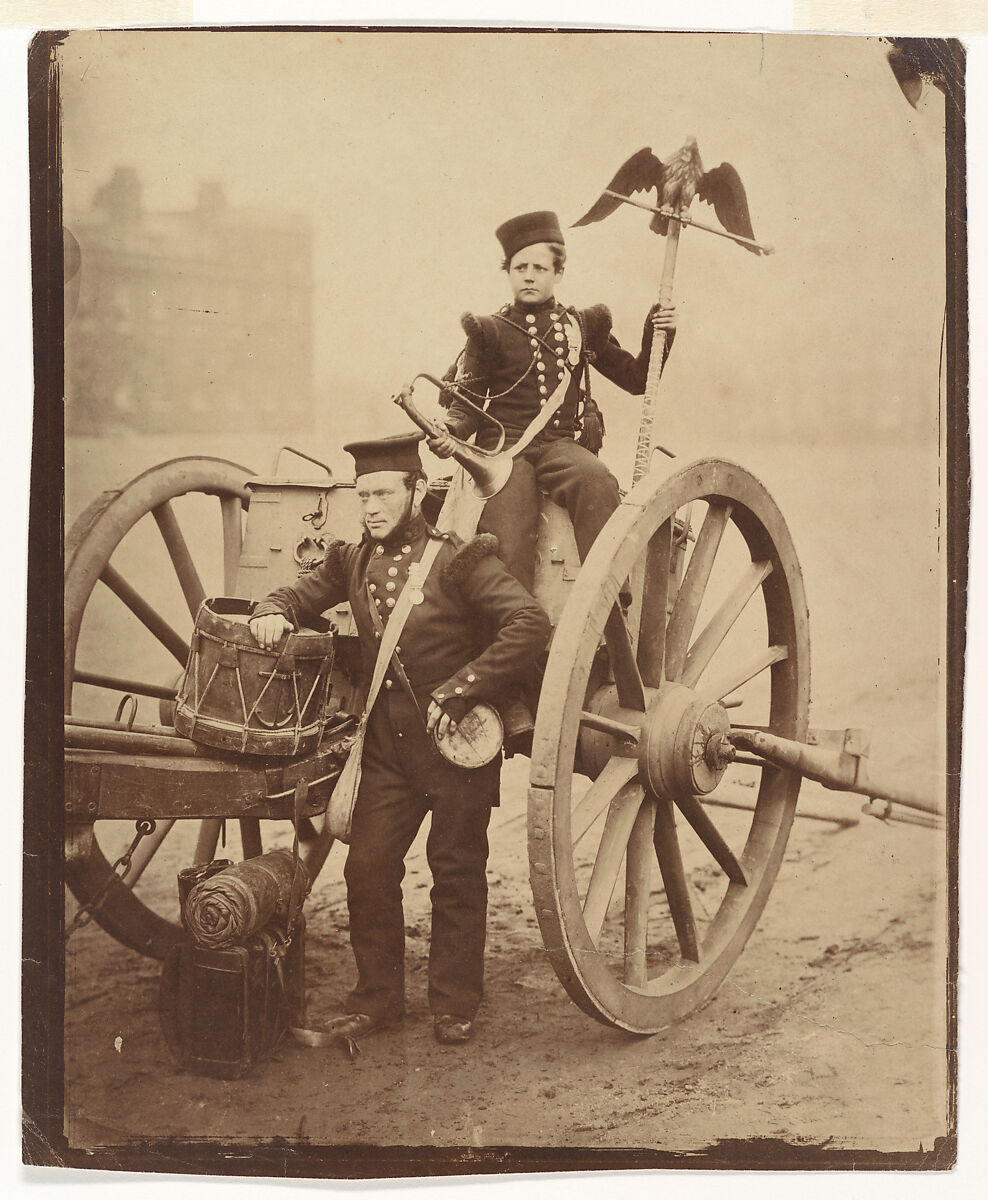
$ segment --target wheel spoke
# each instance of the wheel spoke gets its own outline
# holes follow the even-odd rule
[[[635,759],[612,757],[573,810],[571,816],[571,842],[575,846],[610,804],[621,789],[636,777],[639,765]]]
[[[99,577],[175,658],[184,667],[189,657],[189,645],[131,585],[111,566],[107,563]]]
[[[240,499],[235,496],[222,496],[220,500],[222,515],[224,579],[224,591],[226,596],[231,597],[236,594],[237,580],[242,544],[242,507]]]
[[[260,856],[263,852],[262,840],[260,830],[260,822],[258,818],[244,817],[239,819],[243,857],[246,859]]]
[[[131,865],[125,879],[126,885],[132,889],[137,883],[164,840],[175,824],[175,817],[157,821],[154,832],[146,836],[138,843],[131,860]]]
[[[194,620],[201,602],[205,597],[205,591],[183,535],[171,503],[167,501],[153,510],[153,516],[157,524],[177,576],[190,613]]]
[[[732,510],[732,505],[711,503],[703,522],[670,618],[666,642],[665,674],[667,679],[678,680],[683,668],[693,629],[721,540]]]
[[[222,827],[222,820],[217,818],[206,818],[201,821],[194,856],[194,864],[199,864],[211,862],[215,859],[217,847]]]
[[[74,682],[158,699],[174,700],[177,694],[176,688],[113,677],[93,672],[75,671],[73,676]]]
[[[681,677],[681,682],[690,687],[694,687],[716,651],[732,628],[753,595],[772,571],[771,561],[753,562],[724,599],[704,629],[697,638],[687,655]]]
[[[583,915],[587,930],[595,944],[598,940],[638,812],[643,803],[644,792],[640,783],[633,781],[622,788],[609,807],[583,907]]]
[[[646,707],[643,681],[639,671],[627,625],[619,606],[614,605],[605,625],[605,637],[619,700],[621,706],[643,712]]]
[[[718,700],[732,693],[754,677],[774,664],[788,658],[788,647],[784,645],[772,645],[760,651],[741,663],[725,666],[720,673],[699,686],[697,690],[702,697],[713,700]]]
[[[641,733],[641,728],[635,725],[631,725],[604,717],[600,715],[583,710],[580,714],[580,724],[615,737],[633,747],[637,747]]]
[[[666,641],[667,610],[670,585],[672,521],[667,519],[659,528],[649,541],[642,578],[642,595],[637,654],[637,661],[644,683],[651,687],[658,687],[662,681]]]
[[[700,959],[696,927],[677,832],[674,811],[671,804],[659,800],[656,806],[655,815],[654,846],[672,919],[676,932],[682,959],[698,963]]]
[[[747,880],[741,865],[697,798],[687,793],[676,797],[675,803],[702,842],[732,882],[747,886]]]
[[[625,902],[624,981],[629,986],[643,988],[647,982],[646,948],[647,944],[647,915],[651,891],[654,856],[652,845],[654,830],[654,801],[646,800],[639,809],[628,843],[626,869]]]
[[[319,873],[335,841],[334,837],[329,833],[324,816],[319,822],[311,822],[312,836],[303,840],[300,837],[300,857],[306,869],[310,881],[314,880]]]

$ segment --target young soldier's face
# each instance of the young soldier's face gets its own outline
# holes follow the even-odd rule
[[[356,493],[361,505],[363,521],[371,537],[378,540],[384,540],[409,518],[421,503],[421,496],[425,489],[424,485],[419,481],[411,492],[407,485],[404,473],[396,471],[378,471],[361,475],[356,481]]]
[[[551,298],[562,271],[556,271],[552,252],[547,243],[538,243],[523,248],[514,255],[509,264],[508,275],[514,297],[521,302],[532,304],[541,303]]]

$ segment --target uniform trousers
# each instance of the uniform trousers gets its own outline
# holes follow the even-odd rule
[[[486,502],[477,530],[496,534],[500,543],[499,555],[508,569],[531,593],[534,589],[535,553],[539,522],[539,491],[544,492],[569,512],[581,561],[585,559],[597,536],[621,501],[615,476],[595,455],[569,438],[536,440],[514,459],[511,475],[503,489]]]
[[[392,721],[388,701],[401,703],[401,697],[381,697],[371,713],[363,754],[361,782],[353,814],[350,846],[345,868],[351,939],[359,979],[347,1002],[347,1011],[394,1019],[404,1014],[404,919],[401,886],[405,871],[404,859],[426,815],[432,811],[426,854],[433,878],[428,996],[432,1014],[448,1013],[472,1021],[482,998],[484,949],[486,936],[488,829],[492,805],[498,802],[500,757],[477,770],[454,767],[434,751],[416,712],[413,721]]]

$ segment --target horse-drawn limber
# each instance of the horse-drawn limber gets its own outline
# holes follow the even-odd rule
[[[581,565],[566,511],[543,498],[535,590],[553,625],[531,745],[528,796],[528,852],[532,895],[546,953],[566,991],[581,1009],[606,1024],[647,1035],[683,1018],[708,1001],[740,954],[762,913],[783,859],[803,777],[869,797],[869,811],[886,817],[893,802],[906,808],[906,819],[935,822],[939,806],[903,782],[869,779],[864,731],[810,729],[809,615],[796,551],[782,514],[763,485],[740,465],[714,458],[651,470],[651,405],[658,382],[658,367],[650,375],[635,481]],[[221,648],[208,672],[242,699],[242,729],[211,748],[176,731],[176,687],[196,645],[141,594],[113,558],[130,530],[156,525],[192,623],[208,595],[177,511],[189,497],[215,497],[221,542],[223,602],[256,600],[311,566],[329,537],[359,538],[361,524],[353,485],[317,464],[305,477],[263,477],[220,458],[186,458],[167,462],[102,495],[82,513],[65,540],[66,880],[81,907],[72,927],[91,917],[126,946],[158,958],[185,935],[176,919],[143,902],[135,888],[178,823],[197,823],[194,862],[214,859],[224,822],[238,821],[244,857],[262,854],[265,824],[290,821],[298,801],[300,849],[310,880],[322,869],[333,841],[322,820],[357,725],[355,632],[346,605],[326,615],[333,628],[332,668],[324,680],[301,681],[301,644],[274,664],[258,659],[245,625],[241,646]],[[122,672],[77,656],[80,631],[97,586],[113,594],[175,662],[170,672],[140,664]],[[126,853],[108,855],[101,832],[107,822],[137,822]],[[294,702],[274,701],[260,677],[284,679]],[[108,696],[114,720],[77,715]],[[664,201],[671,234],[685,218],[691,194],[680,209]],[[138,699],[158,706],[153,723],[135,721]],[[664,285],[670,289],[676,238],[669,236]],[[491,483],[485,467],[465,452],[460,461]],[[396,399],[423,425],[407,389]],[[105,627],[94,647],[113,647],[115,635]]]

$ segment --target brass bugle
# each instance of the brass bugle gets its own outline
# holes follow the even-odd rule
[[[411,400],[415,379],[394,396],[393,400],[429,438],[450,437],[455,444],[452,456],[470,476],[475,494],[482,499],[489,499],[503,489],[511,473],[514,460],[510,454],[499,451],[486,451],[458,439],[443,426],[423,415]],[[439,381],[428,375],[422,374],[414,378],[424,378],[441,388]]]

